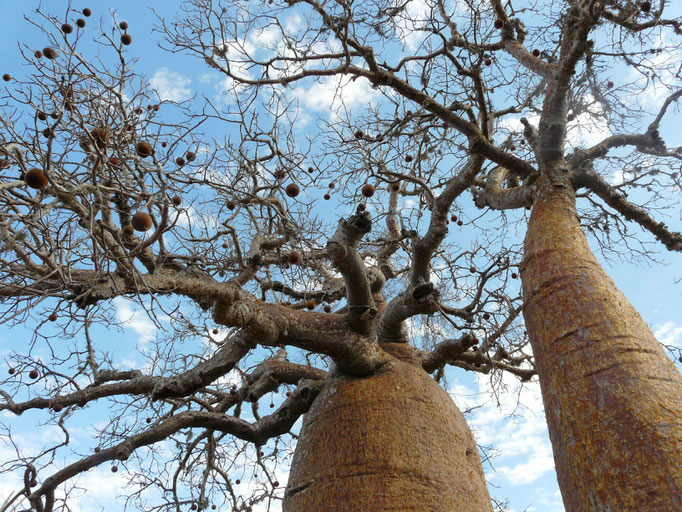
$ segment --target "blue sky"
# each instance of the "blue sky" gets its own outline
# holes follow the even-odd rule
[[[451,368],[448,372],[449,390],[461,409],[473,408],[467,415],[479,444],[493,447],[495,453],[486,469],[492,494],[501,499],[508,498],[514,512],[531,511],[559,512],[563,510],[553,470],[553,463],[537,383],[530,383],[519,389],[518,380],[507,376],[495,386],[497,393],[492,393],[489,377],[473,375]],[[152,29],[156,21],[152,8],[163,16],[173,16],[181,2],[165,0],[141,2],[125,0],[116,2],[116,20],[128,22],[134,40],[127,53],[139,60],[135,71],[145,74],[162,99],[180,101],[199,93],[219,101],[225,101],[223,80],[197,60],[163,51],[157,46],[158,36]],[[609,274],[650,325],[660,340],[672,345],[682,346],[682,292],[677,281],[682,280],[682,255],[667,253],[660,247],[656,264],[636,264],[602,260]],[[96,332],[104,344],[110,344],[115,357],[122,365],[137,366],[145,363],[140,351],[153,349],[158,334],[156,326],[133,304],[122,299],[114,303],[119,319],[128,321],[123,332],[109,332],[100,327]],[[19,41],[33,48],[42,48],[41,35],[22,18],[37,1],[12,2],[4,1],[0,27],[6,44],[0,47],[1,72],[19,76],[26,70],[14,41]],[[75,510],[85,512],[101,510],[103,502],[107,511],[122,510],[123,501],[115,496],[124,493],[125,473],[112,475],[107,466],[92,471],[81,479],[80,484],[91,491],[80,499]],[[43,414],[26,413],[20,419],[1,412],[2,421],[13,425],[27,447],[32,447],[61,434],[53,424],[44,424]],[[88,414],[76,417],[71,448],[83,452],[90,450],[92,442],[91,424],[102,426],[110,413],[104,405],[88,408]],[[322,115],[329,110],[332,89],[323,83],[304,91],[299,89],[293,92],[313,115]],[[30,338],[36,325],[27,325],[23,328],[0,328],[0,361],[13,349],[20,350],[24,339]],[[349,107],[360,109],[373,97],[372,90],[357,80],[344,89],[344,94]],[[110,24],[111,2],[95,1],[82,3],[93,11],[86,28]],[[669,146],[682,145],[682,135],[677,127],[682,119],[676,114],[666,121],[662,134]],[[682,231],[682,207],[667,212],[661,217],[673,230]],[[53,0],[42,4],[54,15],[66,12],[66,2]],[[9,482],[0,483],[0,504],[15,487]],[[649,99],[652,110],[660,99],[654,91]],[[12,454],[0,444],[0,460]],[[466,207],[471,208],[470,200],[465,199]]]

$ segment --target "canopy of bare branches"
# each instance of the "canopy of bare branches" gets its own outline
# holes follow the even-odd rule
[[[98,465],[129,465],[138,499],[153,486],[164,499],[158,510],[226,500],[237,511],[280,497],[274,471],[295,443],[288,431],[312,403],[330,370],[366,376],[388,361],[380,343],[410,343],[419,348],[422,367],[440,380],[447,365],[494,376],[507,371],[526,382],[536,374],[521,322],[522,301],[517,280],[523,230],[542,173],[567,176],[581,200],[582,222],[606,251],[625,257],[648,257],[652,248],[682,249],[682,236],[663,224],[658,213],[680,196],[682,151],[668,146],[661,125],[678,107],[682,20],[669,17],[660,0],[646,10],[633,1],[456,1],[187,0],[179,13],[158,15],[157,40],[169,51],[192,55],[224,78],[226,102],[197,97],[181,103],[160,98],[135,67],[136,43],[110,14],[94,13],[81,28],[84,12],[74,6],[65,15],[42,9],[27,16],[44,43],[39,47],[19,46],[28,67],[5,84],[0,96],[0,318],[7,332],[21,323],[35,328],[23,351],[11,354],[0,378],[0,411],[42,410],[46,421],[58,423],[66,439],[39,453],[21,453],[1,469],[25,474],[24,484],[0,510],[50,510],[63,508],[70,479]],[[122,298],[140,305],[160,330],[140,369],[120,368],[100,336],[122,325],[115,306]],[[80,455],[56,472],[46,469],[67,447],[70,420],[102,402],[118,412],[99,432],[96,452]],[[304,100],[326,90],[334,113],[317,119]],[[232,468],[247,467],[255,482],[245,496],[234,491]],[[644,88],[655,88],[661,100],[654,111],[641,98]]]

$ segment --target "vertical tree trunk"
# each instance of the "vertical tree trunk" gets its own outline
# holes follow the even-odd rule
[[[595,258],[579,225],[573,190],[566,180],[543,178],[532,212],[525,241],[525,255],[521,271],[525,301],[524,315],[537,366],[559,483],[567,512],[607,511],[668,512],[682,510],[682,377],[642,318],[606,274]]]
[[[387,511],[416,512],[491,512],[492,508],[477,448],[464,418],[446,392],[422,370],[408,345],[383,344],[401,352],[398,359],[387,364],[370,377],[357,378],[339,374],[331,378],[305,417],[293,460],[283,506],[284,512],[313,512],[331,510],[338,512],[383,512]]]

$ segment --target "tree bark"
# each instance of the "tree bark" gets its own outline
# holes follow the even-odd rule
[[[524,315],[536,362],[553,450],[559,484],[567,512],[627,511],[652,512],[682,510],[682,377],[642,318],[606,274],[591,251],[579,223],[573,190],[566,178],[542,176],[525,238],[525,253],[521,271],[525,304]]]
[[[492,508],[476,444],[464,418],[446,392],[421,369],[414,351],[407,344],[387,343],[381,345],[395,356],[370,377],[359,378],[339,373],[331,377],[305,417],[293,460],[283,506],[283,512],[307,512],[325,510],[340,512],[373,512],[398,511],[441,512],[446,511],[491,512]]]

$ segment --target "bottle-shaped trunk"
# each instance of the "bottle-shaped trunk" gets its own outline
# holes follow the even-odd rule
[[[618,511],[657,512],[682,510],[682,377],[642,318],[606,274],[591,251],[579,223],[573,191],[569,184],[544,180],[540,186],[529,222],[521,274],[525,301],[524,315],[537,366],[559,483],[567,512],[614,512]]]
[[[492,508],[475,442],[463,416],[448,395],[417,363],[408,346],[404,344],[397,359],[385,365],[372,376],[359,378],[338,374],[331,378],[305,417],[293,460],[283,506],[283,512],[308,512],[330,510],[337,512],[375,512],[393,510],[421,512],[491,512]]]

